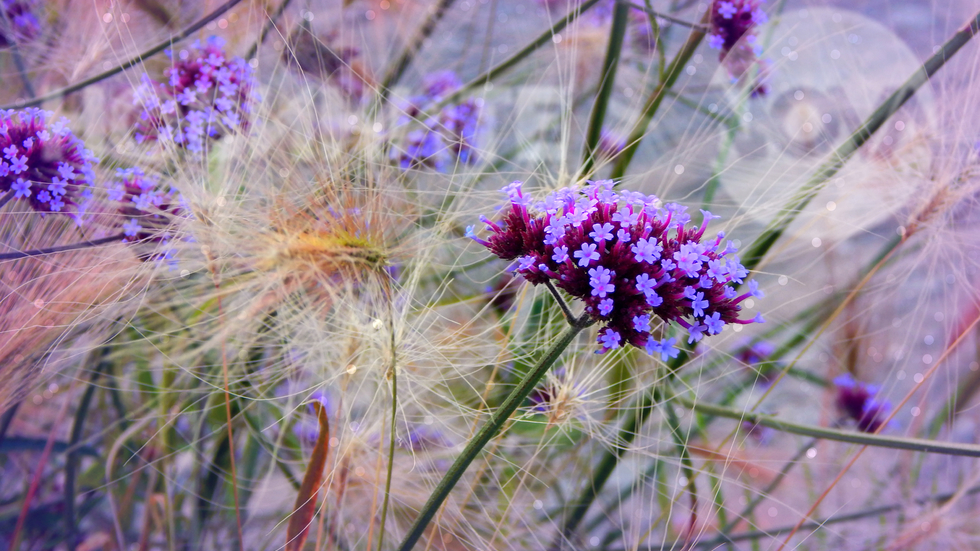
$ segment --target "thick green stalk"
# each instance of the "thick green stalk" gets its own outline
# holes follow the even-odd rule
[[[980,445],[974,445],[912,438],[888,436],[854,431],[848,431],[795,423],[779,419],[769,415],[724,407],[711,404],[695,402],[686,398],[676,397],[677,403],[685,407],[702,414],[729,418],[775,429],[780,431],[823,439],[883,448],[898,449],[958,456],[980,457]]]
[[[980,12],[967,25],[958,31],[931,57],[907,79],[905,83],[883,102],[859,128],[820,165],[816,171],[794,196],[781,212],[752,244],[744,256],[743,265],[750,271],[755,269],[769,250],[798,215],[832,177],[843,167],[853,154],[951,58],[967,43],[973,38],[980,28]]]
[[[435,107],[437,108],[457,101],[469,91],[490,82],[513,67],[539,48],[552,41],[554,36],[583,13],[597,4],[601,0],[587,0],[564,17],[526,46],[496,66],[484,73],[474,78],[457,90],[439,102]]]
[[[693,27],[691,33],[686,41],[667,69],[664,76],[648,98],[644,106],[639,119],[635,124],[627,140],[626,145],[617,158],[612,170],[611,178],[615,180],[621,179],[625,173],[649,125],[665,96],[667,90],[671,88],[681,74],[681,69],[693,55],[705,35],[704,26]],[[710,13],[710,9],[701,20],[701,26],[706,23]]]
[[[614,10],[607,49],[595,102],[593,106],[587,131],[583,155],[583,164],[581,172],[585,177],[589,176],[594,165],[608,103],[612,93],[622,48],[627,28],[630,6],[623,3],[617,3]]]
[[[408,551],[412,549],[448,495],[468,467],[477,457],[485,446],[503,427],[509,419],[511,415],[532,391],[547,371],[582,330],[593,323],[586,313],[563,331],[552,345],[542,356],[536,366],[524,377],[495,411],[489,420],[470,441],[440,481],[421,511],[399,547],[399,551]]]

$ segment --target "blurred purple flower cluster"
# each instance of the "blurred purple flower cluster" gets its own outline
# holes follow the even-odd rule
[[[708,45],[712,48],[721,50],[719,57],[733,80],[740,78],[755,64],[761,73],[766,68],[759,59],[762,49],[755,34],[756,27],[768,21],[768,17],[759,5],[766,0],[715,0],[712,4],[710,18],[710,31],[707,37]],[[752,90],[753,95],[766,94],[766,88],[760,77]]]
[[[145,74],[135,92],[134,103],[142,108],[135,138],[138,143],[151,140],[174,145],[196,153],[204,152],[208,139],[218,139],[232,129],[247,130],[252,104],[257,100],[251,67],[240,57],[228,58],[223,48],[224,40],[218,37],[211,37],[203,44],[197,40],[189,50],[167,51],[173,65],[165,71],[167,84],[157,82]]]
[[[0,4],[0,48],[29,41],[37,37],[41,32],[40,22],[34,11],[36,2],[21,0],[3,0]]]
[[[0,113],[0,191],[14,194],[8,199],[20,199],[28,203],[34,210],[44,213],[54,212],[67,213],[71,208],[79,222],[91,197],[94,178],[94,164],[99,161],[68,128],[68,120],[63,117],[53,121],[54,113],[33,108],[20,111],[9,110]]]
[[[877,432],[884,423],[891,406],[890,401],[877,398],[878,390],[876,386],[857,381],[850,374],[846,373],[837,377],[833,381],[837,391],[836,404],[838,408],[850,418],[857,422],[857,426],[860,431],[873,433]]]
[[[140,242],[149,241],[166,244],[173,238],[173,224],[175,219],[186,216],[187,210],[180,205],[179,199],[172,190],[162,191],[158,182],[154,179],[146,176],[140,168],[130,169],[117,169],[117,180],[108,186],[108,198],[120,204],[119,211],[123,219],[122,228],[125,242]]]
[[[471,164],[477,160],[476,148],[478,125],[481,113],[479,99],[470,99],[443,107],[438,114],[421,120],[424,115],[423,109],[445,97],[449,93],[461,87],[462,83],[452,71],[442,71],[429,75],[423,82],[423,94],[411,97],[402,107],[403,113],[398,122],[399,126],[409,124],[413,119],[421,122],[421,127],[408,132],[404,146],[392,152],[392,157],[403,170],[424,166],[443,172],[456,163]]]
[[[534,202],[521,191],[521,182],[514,182],[503,189],[510,199],[510,207],[499,224],[482,217],[492,235],[486,240],[476,237],[471,226],[466,233],[503,260],[519,260],[516,270],[534,285],[549,282],[585,302],[588,315],[604,324],[597,337],[603,352],[629,343],[665,360],[678,354],[673,338],[656,341],[651,334],[656,324],[652,316],[686,329],[689,344],[700,341],[704,335],[719,334],[726,324],[762,322],[760,314],[751,320],[739,320],[740,303],[751,296],[762,296],[755,281],[748,282],[749,292],[739,295],[732,283],[742,284],[748,274],[735,255],[736,247],[729,241],[723,247],[724,232],[702,243],[707,224],[714,216],[703,210],[703,225],[690,228],[685,206],[661,203],[656,197],[630,191],[614,192],[612,180],[591,182],[581,191],[564,188],[548,195],[543,201]]]

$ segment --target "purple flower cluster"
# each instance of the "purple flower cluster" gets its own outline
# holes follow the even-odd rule
[[[0,48],[29,41],[37,37],[40,33],[40,22],[34,12],[34,1],[16,0],[2,0],[0,7],[0,41]]]
[[[876,386],[856,381],[848,372],[834,379],[834,384],[837,390],[836,405],[844,413],[856,422],[859,430],[872,433],[877,432],[884,423],[891,405],[888,400],[881,400],[876,397],[878,390]]]
[[[699,341],[706,335],[719,334],[728,323],[744,324],[763,321],[760,314],[751,320],[739,320],[740,302],[751,296],[762,296],[754,280],[749,282],[747,293],[739,295],[731,283],[742,283],[748,274],[735,255],[736,247],[729,241],[722,247],[723,232],[701,244],[708,223],[714,216],[704,210],[702,226],[687,227],[690,218],[679,204],[662,204],[656,197],[628,191],[614,192],[612,180],[591,182],[581,191],[564,188],[548,195],[543,201],[534,202],[521,191],[521,182],[514,182],[503,189],[510,199],[510,207],[499,224],[482,217],[492,235],[486,240],[476,237],[471,226],[466,233],[503,260],[518,260],[516,271],[534,285],[549,282],[585,302],[587,314],[604,324],[597,337],[603,352],[629,343],[665,360],[678,354],[673,338],[658,341],[650,336],[658,317],[666,323],[674,322],[687,331],[689,344]]]
[[[444,173],[455,163],[473,163],[477,159],[475,150],[480,112],[480,102],[476,99],[469,99],[459,103],[445,106],[438,114],[422,121],[422,128],[411,130],[406,137],[406,142],[402,150],[392,150],[392,157],[403,170],[425,166]],[[399,125],[403,125],[423,115],[422,111],[426,106],[438,101],[451,91],[459,88],[462,84],[453,71],[441,71],[428,76],[423,83],[424,93],[409,99],[407,105],[402,106],[404,114],[399,120]]]
[[[175,236],[175,224],[178,219],[186,217],[188,211],[182,204],[181,197],[172,190],[163,191],[156,179],[147,177],[140,168],[117,169],[117,179],[106,187],[109,200],[119,203],[118,211],[121,216],[121,228],[124,235],[123,241],[130,243],[152,243],[157,245],[154,251],[141,253],[139,258],[143,260],[174,260],[174,253],[170,245]]]
[[[256,86],[250,66],[240,57],[228,58],[223,50],[224,40],[218,37],[210,37],[203,45],[197,40],[190,50],[182,50],[178,53],[167,51],[173,65],[165,71],[168,81],[164,85],[144,74],[135,92],[134,104],[143,107],[135,136],[138,143],[149,140],[175,145],[196,153],[204,152],[207,139],[218,139],[231,129],[247,130],[252,103],[258,99],[254,91]]]
[[[73,209],[77,220],[81,220],[86,205],[91,197],[94,178],[94,164],[99,161],[68,128],[68,121],[64,116],[54,122],[52,112],[32,108],[19,111],[0,111],[0,192],[13,192],[12,198],[26,201],[34,210],[44,213],[54,212],[66,213]]]
[[[761,47],[755,34],[755,28],[769,19],[759,5],[766,0],[716,0],[712,3],[710,22],[711,30],[707,37],[709,47],[721,50],[719,57],[734,80],[741,77],[756,63],[761,73],[765,68],[758,59],[761,54]],[[763,94],[767,91],[761,81],[753,89],[753,95]]]

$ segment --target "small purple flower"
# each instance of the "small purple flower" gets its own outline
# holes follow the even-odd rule
[[[602,266],[598,266],[594,269],[589,269],[590,281],[590,285],[592,288],[592,296],[605,297],[608,293],[612,293],[615,288],[614,284],[610,282],[611,278],[615,274]]]
[[[551,259],[557,264],[562,264],[569,259],[567,246],[562,245],[554,249],[554,253]]]
[[[620,346],[621,336],[618,332],[610,328],[606,328],[601,334],[598,340],[603,346],[604,350],[609,350],[617,348]]]
[[[600,301],[599,306],[599,310],[600,316],[604,317],[609,315],[609,313],[613,310],[614,304],[612,298],[607,298]]]
[[[135,218],[132,218],[122,226],[124,233],[127,237],[134,237],[138,234],[142,227]]]
[[[730,19],[738,12],[738,8],[736,8],[732,2],[728,1],[723,1],[718,3],[717,12],[720,15],[725,19]]]
[[[22,198],[26,198],[31,196],[31,181],[26,181],[21,178],[17,178],[16,182],[11,185],[11,190],[16,192],[14,196],[15,199]]]
[[[597,246],[596,244],[588,243],[582,243],[580,250],[574,252],[573,256],[579,260],[578,265],[582,267],[589,267],[591,260],[598,260],[600,256],[598,252],[596,252]]]
[[[637,262],[644,262],[651,264],[657,262],[660,258],[662,246],[656,242],[656,239],[641,238],[631,248]]]
[[[609,223],[602,224],[593,224],[593,231],[588,235],[597,243],[602,243],[613,238],[613,232],[612,234],[613,226]]]

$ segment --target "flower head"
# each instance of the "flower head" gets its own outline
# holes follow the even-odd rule
[[[720,50],[719,58],[724,64],[730,76],[734,79],[740,78],[754,65],[763,73],[766,67],[758,58],[761,53],[761,48],[755,33],[757,26],[766,22],[768,18],[760,5],[765,0],[715,0],[712,5],[710,20],[711,29],[707,37],[709,47]],[[766,93],[766,87],[762,81],[764,77],[760,75],[752,90],[753,96]]]
[[[211,37],[203,44],[197,40],[191,48],[176,55],[168,51],[173,65],[165,71],[167,84],[158,82],[145,75],[135,92],[134,103],[143,108],[135,137],[138,142],[153,140],[183,148],[198,153],[204,152],[208,140],[221,138],[230,129],[247,130],[252,103],[257,100],[251,67],[240,57],[228,58],[223,50],[224,40],[217,37]]]
[[[836,406],[849,417],[857,422],[858,429],[865,432],[877,432],[884,423],[888,412],[891,406],[889,400],[882,400],[877,397],[878,390],[876,386],[857,381],[848,373],[834,378],[834,384],[837,390]]]
[[[734,245],[721,246],[723,233],[702,243],[710,213],[705,213],[702,226],[688,227],[689,219],[680,205],[669,204],[661,207],[658,199],[628,192],[614,193],[612,181],[590,182],[583,190],[560,189],[531,207],[516,181],[505,189],[511,204],[499,224],[483,218],[491,235],[486,239],[472,238],[506,261],[521,259],[516,271],[533,284],[548,282],[585,302],[588,314],[605,324],[598,334],[603,352],[629,343],[665,358],[677,356],[673,338],[660,344],[651,335],[653,315],[667,323],[675,323],[689,333],[691,343],[720,332],[727,323],[753,323],[738,319],[739,303],[753,294],[737,294],[732,286],[748,275],[738,261]],[[708,277],[711,265],[717,269]]]
[[[0,7],[0,47],[6,47],[12,44],[23,43],[36,38],[40,33],[41,29],[40,22],[34,11],[36,2],[28,0],[1,0]]]
[[[94,164],[99,161],[67,127],[67,119],[52,121],[53,113],[36,109],[0,112],[0,192],[14,191],[14,198],[28,202],[33,209],[43,213],[54,212],[67,213],[71,208],[76,216],[81,214],[91,195],[91,189],[94,179]]]
[[[400,150],[392,150],[392,160],[396,161],[403,170],[423,166],[445,172],[454,162],[471,163],[476,161],[475,147],[481,110],[479,100],[469,99],[456,104],[447,105],[436,115],[425,120],[420,119],[426,106],[443,98],[449,92],[463,85],[452,71],[441,71],[429,75],[422,84],[424,93],[410,98],[402,107],[404,114],[397,123],[401,126],[409,125],[413,119],[422,123],[421,127],[408,132],[405,143]]]
[[[119,202],[118,211],[121,216],[124,242],[155,243],[166,247],[174,237],[175,231],[174,223],[188,215],[172,189],[164,191],[156,180],[147,176],[138,168],[117,170],[117,181],[109,185],[109,196]],[[141,256],[144,260],[168,257],[166,252],[157,251]]]

